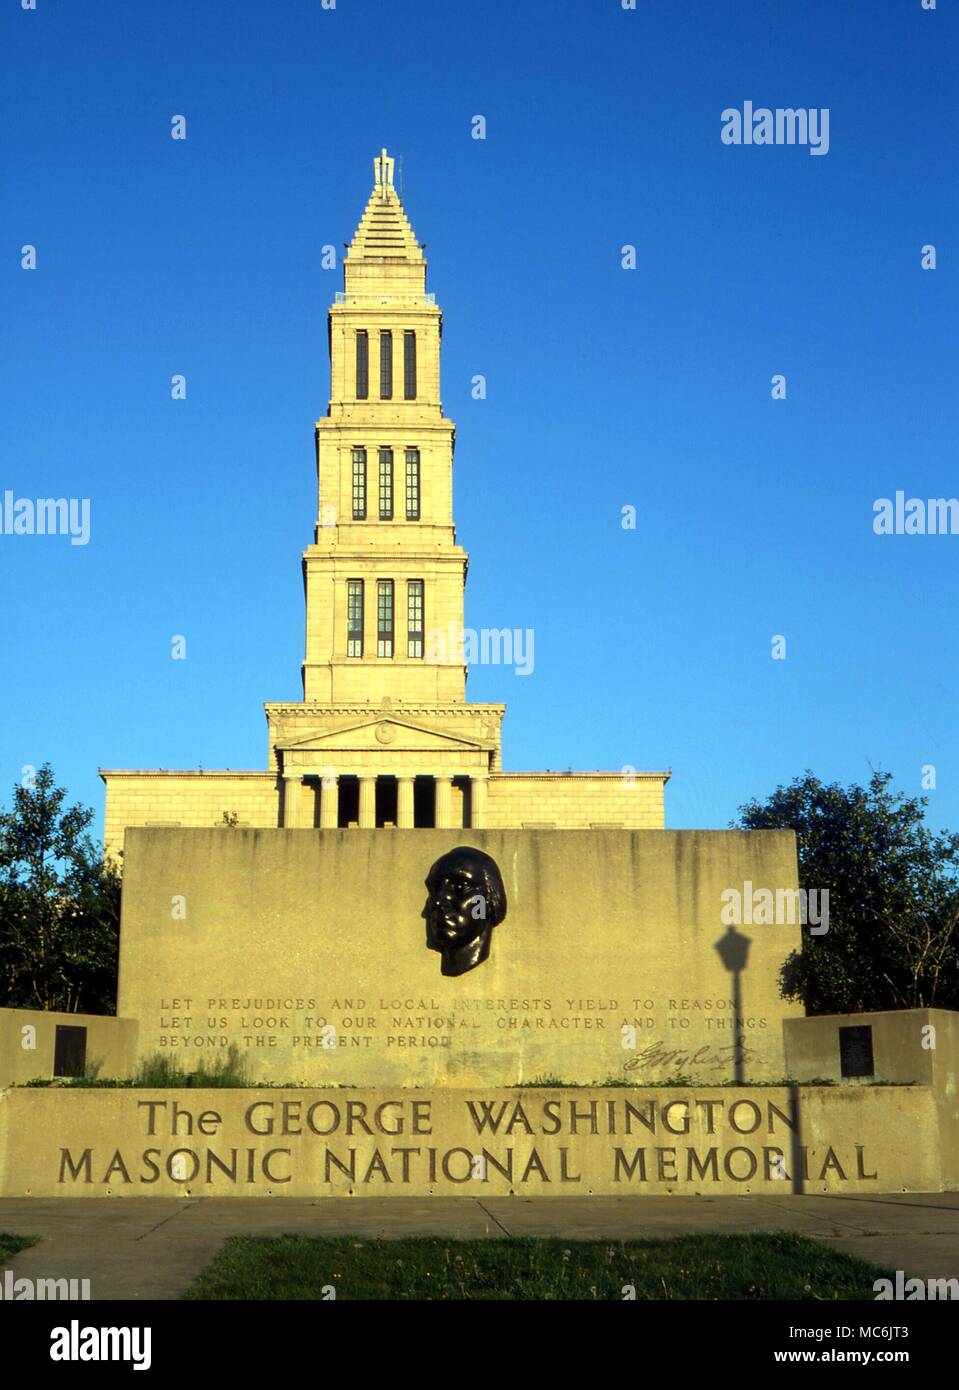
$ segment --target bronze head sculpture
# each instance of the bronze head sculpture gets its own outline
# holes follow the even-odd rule
[[[498,866],[490,856],[473,847],[460,846],[445,854],[432,865],[426,880],[428,898],[422,914],[426,922],[428,947],[441,953],[441,973],[445,976],[458,976],[474,968],[486,960],[490,952],[492,929],[505,919],[507,908],[506,893]]]

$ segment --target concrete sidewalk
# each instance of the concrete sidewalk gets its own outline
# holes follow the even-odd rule
[[[416,1235],[480,1238],[554,1236],[570,1240],[665,1237],[708,1232],[737,1233],[790,1229],[914,1278],[959,1277],[959,1192],[876,1196],[688,1197],[491,1198],[143,1199],[0,1199],[0,1231],[42,1237],[39,1244],[13,1258],[7,1265],[17,1276],[89,1278],[94,1300],[178,1299],[231,1235],[299,1233],[393,1238]]]

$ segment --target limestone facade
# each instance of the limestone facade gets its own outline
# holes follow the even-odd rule
[[[374,161],[374,187],[344,260],[344,289],[329,310],[331,393],[327,415],[316,423],[317,514],[313,540],[301,557],[307,610],[302,702],[266,704],[269,770],[234,772],[100,770],[107,789],[105,841],[108,854],[118,856],[126,826],[375,827],[662,828],[665,773],[504,773],[500,757],[503,705],[467,703],[463,635],[467,555],[456,539],[451,499],[455,424],[444,416],[440,393],[441,311],[426,288],[426,261],[393,182],[393,162],[384,151]]]

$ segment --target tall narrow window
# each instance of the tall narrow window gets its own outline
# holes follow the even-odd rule
[[[367,511],[366,494],[366,466],[367,462],[366,449],[361,447],[355,447],[353,451],[352,498],[352,520],[365,520]]]
[[[347,584],[348,592],[347,655],[353,657],[363,657],[364,603],[364,585],[362,580],[349,580]]]
[[[405,455],[406,475],[406,520],[420,520],[420,463],[419,450],[408,448]]]
[[[366,330],[358,330],[356,334],[356,393],[357,399],[368,399],[369,368],[368,351],[368,334]]]
[[[393,520],[393,451],[389,448],[381,448],[379,452],[379,520]]]
[[[408,658],[422,658],[424,653],[424,580],[408,580],[407,585],[408,637]]]
[[[411,400],[416,399],[416,336],[414,331],[404,331],[404,399]]]
[[[392,399],[392,388],[393,369],[392,352],[392,331],[380,331],[380,399]]]
[[[392,580],[378,580],[378,601],[377,654],[381,657],[392,657],[394,653],[394,584]]]

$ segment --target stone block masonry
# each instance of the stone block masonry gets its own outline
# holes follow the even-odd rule
[[[931,1090],[913,1089],[744,1088],[679,1090],[362,1090],[347,1092],[281,1090],[109,1091],[8,1091],[0,1094],[0,1196],[159,1197],[485,1196],[698,1195],[868,1194],[940,1190],[940,1142]]]
[[[672,832],[660,830],[332,830],[154,829],[127,831],[118,1012],[140,1021],[139,1052],[170,1054],[189,1070],[237,1045],[254,1078],[308,1085],[501,1086],[550,1077],[585,1085],[622,1077],[637,1081],[777,1080],[785,1075],[781,1022],[802,1012],[779,997],[778,968],[799,941],[799,926],[782,925],[734,931],[720,924],[722,892],[743,879],[791,888],[796,884],[795,840],[790,832]],[[426,876],[436,859],[463,842],[490,854],[502,874],[508,905],[506,919],[493,929],[489,958],[468,974],[446,978],[425,937]]]

